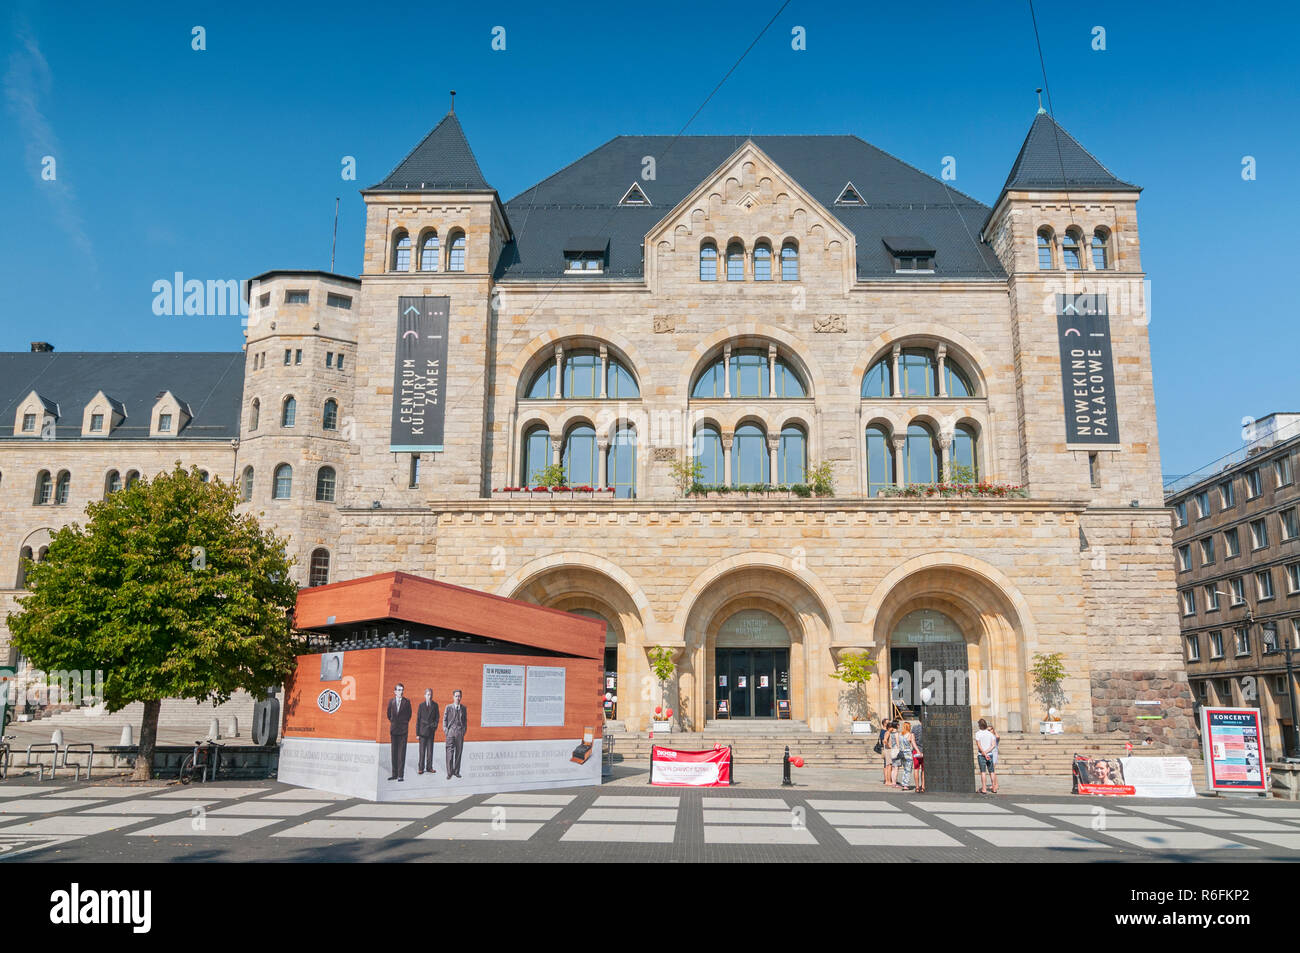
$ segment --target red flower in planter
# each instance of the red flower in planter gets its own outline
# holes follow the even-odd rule
[[[532,492],[536,493],[543,492],[549,492],[550,488],[542,486],[537,486],[532,489]]]

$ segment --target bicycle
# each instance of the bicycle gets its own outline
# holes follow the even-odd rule
[[[195,741],[194,751],[183,759],[179,771],[179,782],[184,785],[191,783],[198,775],[202,781],[216,780],[220,762],[220,750],[222,746],[213,740],[201,741]],[[209,779],[209,768],[212,772]]]

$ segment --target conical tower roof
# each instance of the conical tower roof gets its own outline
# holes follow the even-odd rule
[[[429,133],[397,166],[394,170],[371,189],[390,191],[493,191],[481,171],[460,124],[454,112],[449,112]]]

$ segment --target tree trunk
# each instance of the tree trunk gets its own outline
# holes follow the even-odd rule
[[[145,701],[136,762],[132,780],[145,781],[152,779],[152,767],[157,736],[157,730],[161,704],[160,700]]]

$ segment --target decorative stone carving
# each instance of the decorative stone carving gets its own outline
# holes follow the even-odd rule
[[[670,447],[658,447],[652,449],[652,459],[656,462],[666,462],[670,463],[676,461],[678,452],[676,448]]]
[[[814,315],[813,324],[813,331],[820,333],[847,333],[847,322],[845,314]]]
[[[676,316],[670,315],[655,315],[653,319],[653,329],[654,333],[671,333],[675,332],[676,326]]]

